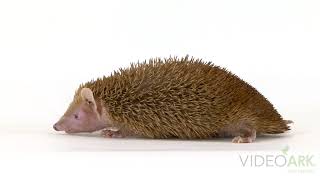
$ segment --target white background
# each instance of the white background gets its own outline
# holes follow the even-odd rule
[[[77,178],[117,178],[122,177],[131,178],[131,174],[146,178],[164,179],[169,177],[213,179],[227,176],[244,177],[258,174],[260,178],[270,178],[260,174],[314,177],[319,174],[319,164],[312,172],[292,173],[286,169],[272,168],[242,168],[237,155],[243,151],[251,153],[261,152],[274,154],[289,145],[290,152],[315,154],[320,165],[318,132],[319,128],[320,76],[319,70],[320,50],[320,1],[314,0],[240,0],[209,1],[201,0],[163,0],[159,1],[135,0],[100,1],[66,0],[45,1],[41,0],[0,0],[0,7],[0,133],[0,169],[5,171],[0,176],[15,178],[35,177],[39,179],[49,175],[53,180],[60,177]],[[230,144],[231,139],[212,141],[159,141],[126,139],[122,140],[104,139],[95,135],[87,136],[68,136],[54,132],[50,126],[61,116],[72,99],[74,92],[79,84],[103,75],[108,75],[119,68],[128,66],[130,62],[135,62],[153,57],[184,56],[187,54],[213,62],[230,70],[254,86],[272,102],[285,119],[289,119],[295,122],[290,133],[277,137],[265,137],[252,144],[240,145]],[[98,153],[88,153],[87,151],[101,151]],[[110,152],[109,150],[121,150],[121,152]],[[154,150],[146,152],[140,150]]]

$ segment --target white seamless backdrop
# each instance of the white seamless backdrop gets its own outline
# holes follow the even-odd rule
[[[318,153],[320,149],[317,137],[319,129],[320,75],[319,71],[320,49],[320,2],[316,0],[244,0],[240,1],[234,0],[215,1],[211,0],[115,0],[111,1],[95,0],[57,0],[53,1],[41,0],[0,0],[0,151],[6,152],[0,162],[0,169],[14,167],[6,165],[21,162],[21,156],[16,156],[17,152],[94,151],[125,150],[161,150],[146,157],[155,156],[160,169],[166,167],[160,157],[167,156],[162,150],[187,150],[228,151],[235,153],[242,151],[279,151],[286,146],[290,147],[290,151]],[[158,141],[129,139],[119,140],[101,138],[96,135],[68,136],[52,131],[52,125],[61,116],[72,99],[74,92],[80,83],[111,73],[121,67],[127,67],[130,63],[154,57],[184,56],[188,54],[226,68],[254,86],[272,102],[285,119],[289,119],[295,122],[290,133],[275,138],[265,137],[253,144],[239,145],[230,144],[230,139],[224,140],[196,142],[192,141]],[[42,156],[34,161],[41,163],[49,162],[54,169],[62,160],[54,157],[59,155],[50,153]],[[212,166],[218,168],[219,162],[223,168],[222,173],[229,174],[228,164],[222,162],[224,158],[217,158],[217,163]],[[190,159],[191,163],[203,163],[208,166],[205,156],[199,152],[199,158]],[[193,170],[179,158],[171,157],[178,166]],[[239,163],[237,158],[230,160],[228,154],[222,153],[232,163]],[[233,168],[235,174],[243,172],[242,168]],[[113,156],[107,153],[97,154],[98,157]],[[267,169],[271,174],[279,172],[278,169]],[[320,171],[317,165],[317,170],[306,175],[315,175]],[[252,172],[256,174],[265,171],[260,169]],[[122,157],[124,167],[127,163]],[[213,152],[212,157],[219,157]],[[65,160],[70,164],[75,161]],[[189,156],[196,157],[194,152]],[[126,152],[128,156],[134,152]],[[88,162],[96,162],[89,158]],[[47,173],[53,173],[47,168]]]

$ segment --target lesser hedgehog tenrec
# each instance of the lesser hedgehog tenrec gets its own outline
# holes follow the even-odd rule
[[[99,78],[81,85],[76,92],[73,101],[61,119],[53,126],[56,131],[65,131],[66,133],[91,132],[103,129],[102,134],[109,137],[117,137],[134,136],[152,138],[166,138],[199,139],[211,138],[221,136],[233,136],[233,142],[240,143],[252,142],[256,138],[256,134],[278,134],[289,130],[288,121],[284,120],[269,101],[254,88],[227,70],[209,62],[187,57],[181,58],[170,58],[162,60],[159,58],[151,59],[147,62],[133,64],[128,68],[116,71],[108,77]]]

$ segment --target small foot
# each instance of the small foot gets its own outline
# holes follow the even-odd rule
[[[119,131],[121,130],[115,130],[105,129],[101,131],[101,135],[104,137],[109,138],[122,138],[126,137]]]
[[[248,137],[244,138],[240,136],[236,136],[238,137],[233,138],[232,143],[252,143],[253,142],[252,138]]]
[[[250,136],[243,136],[245,137],[241,136],[237,136],[233,138],[232,143],[252,143],[256,138],[256,131],[254,130],[252,130],[250,134],[248,135]]]

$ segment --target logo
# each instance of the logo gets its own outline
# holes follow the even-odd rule
[[[293,172],[313,172],[316,166],[316,156],[313,154],[293,154],[289,152],[289,146],[285,146],[279,153],[273,154],[253,154],[239,155],[239,159],[241,164],[241,166],[246,167],[257,168],[261,167],[274,168],[286,168],[288,171]]]

